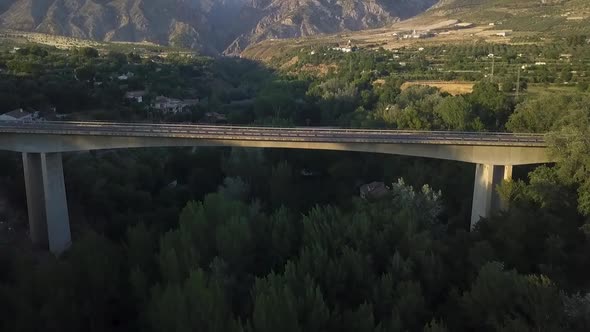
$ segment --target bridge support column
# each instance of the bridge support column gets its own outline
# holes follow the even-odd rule
[[[480,164],[476,164],[476,171],[474,185],[474,189],[471,219],[471,228],[473,229],[481,217],[489,217],[492,213],[506,208],[501,201],[496,189],[502,182],[504,180],[511,180],[512,176],[512,166]]]
[[[31,239],[35,247],[48,248],[53,254],[60,254],[70,246],[71,238],[67,203],[61,153],[23,153],[23,161]]]
[[[24,176],[26,190],[29,227],[30,236],[34,246],[40,248],[44,249],[48,248],[48,239],[44,195],[42,170],[41,159],[41,155],[37,153],[22,153],[23,162]]]

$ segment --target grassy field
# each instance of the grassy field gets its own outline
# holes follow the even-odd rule
[[[553,84],[549,85],[541,84],[530,84],[527,90],[526,94],[530,96],[537,96],[541,94],[566,95],[572,95],[581,93],[578,88],[574,85]]]

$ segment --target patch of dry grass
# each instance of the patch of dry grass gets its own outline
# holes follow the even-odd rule
[[[402,91],[412,86],[421,85],[435,87],[439,89],[443,92],[446,92],[452,95],[462,95],[472,93],[475,82],[459,81],[410,81],[404,83],[401,87]]]

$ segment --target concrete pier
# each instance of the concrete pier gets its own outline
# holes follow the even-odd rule
[[[24,177],[26,190],[30,237],[34,246],[40,249],[47,249],[49,246],[48,242],[47,223],[45,211],[45,206],[42,169],[41,157],[41,153],[23,153],[22,156],[23,161]]]
[[[497,191],[497,186],[501,184],[503,180],[511,180],[512,176],[512,166],[505,165],[476,164],[476,171],[474,183],[474,189],[471,218],[471,228],[473,229],[481,217],[488,218],[492,213],[506,208],[501,201]]]
[[[23,153],[23,163],[24,167],[30,230],[32,242],[35,246],[41,248],[48,248],[52,253],[59,255],[71,245],[71,237],[69,219],[61,153]]]

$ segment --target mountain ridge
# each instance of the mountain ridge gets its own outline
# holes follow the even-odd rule
[[[249,45],[263,40],[289,38],[381,27],[418,14],[435,4],[438,0],[225,0],[218,1],[212,0],[48,0],[44,1],[26,0],[0,0],[0,27],[9,29],[36,32],[105,41],[147,41],[195,49],[208,53],[237,54]]]

